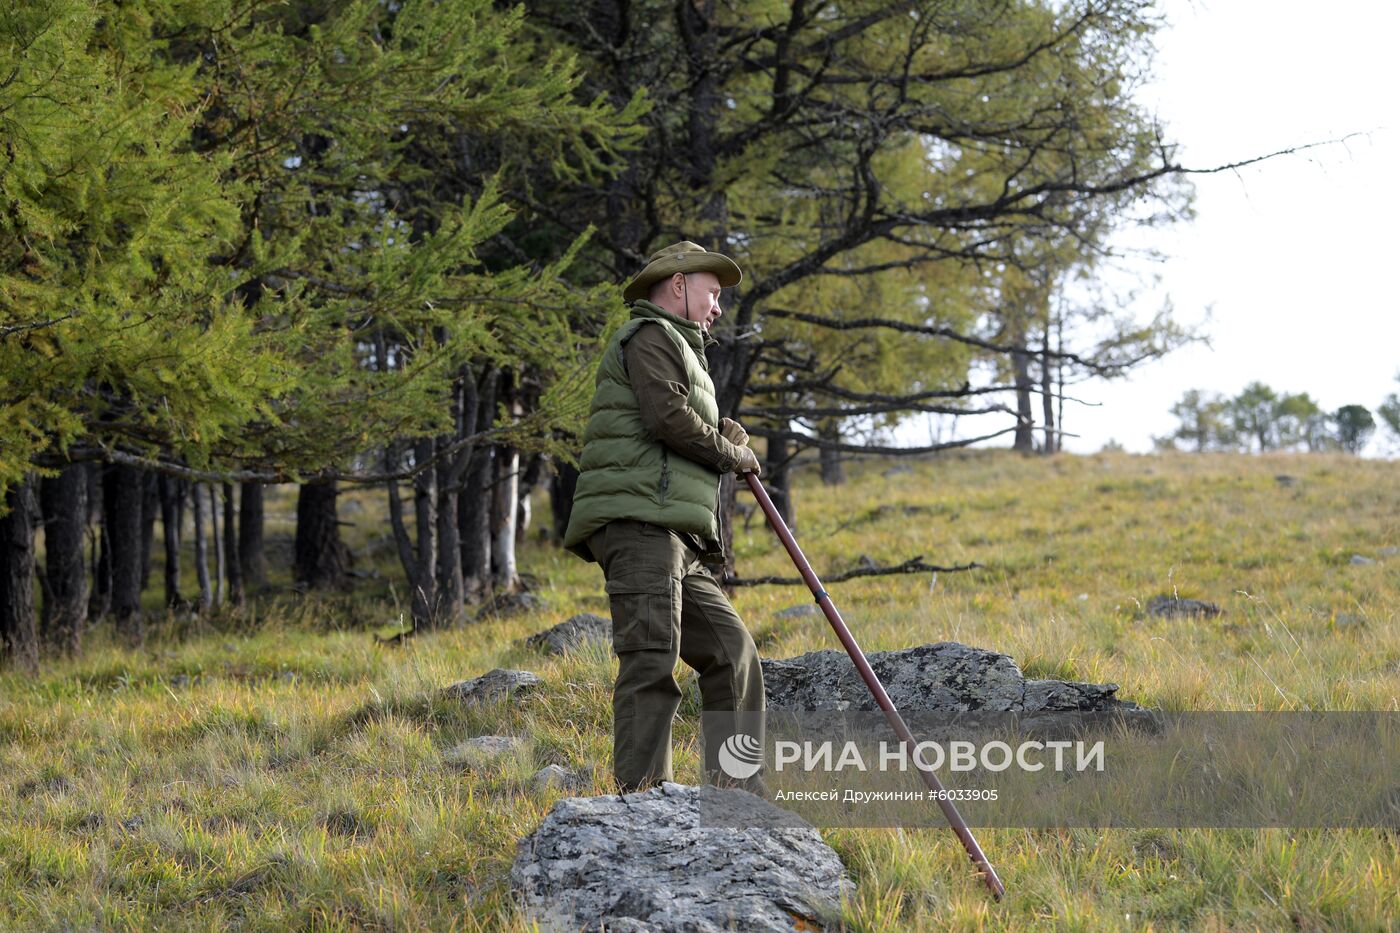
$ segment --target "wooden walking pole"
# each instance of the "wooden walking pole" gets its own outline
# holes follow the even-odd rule
[[[916,745],[915,738],[889,696],[789,530],[781,518],[766,490],[753,472],[743,472],[743,477],[815,598],[889,723],[901,740],[911,749]],[[994,897],[999,900],[1006,889],[932,768],[926,768],[916,753],[914,761],[924,782],[934,794],[935,800],[978,871],[981,878]]]

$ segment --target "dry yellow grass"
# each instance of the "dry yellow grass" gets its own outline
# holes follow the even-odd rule
[[[268,601],[249,620],[222,619],[198,628],[172,623],[142,652],[119,649],[96,632],[83,660],[47,666],[40,679],[0,678],[0,928],[530,928],[515,910],[506,879],[516,840],[536,827],[558,794],[529,786],[534,769],[555,762],[592,775],[595,793],[607,791],[612,658],[602,649],[546,660],[516,643],[528,633],[604,603],[598,570],[535,542],[522,555],[552,604],[546,613],[416,637],[397,649],[377,646],[367,631],[398,616],[388,583],[368,584],[354,600]],[[913,472],[882,476],[888,464],[864,464],[839,491],[800,477],[798,535],[820,573],[847,568],[862,554],[893,563],[920,554],[935,563],[982,562],[982,572],[852,581],[832,591],[867,651],[949,639],[1007,652],[1032,674],[1120,683],[1123,695],[1147,705],[1186,709],[1400,709],[1400,557],[1380,555],[1400,544],[1400,465],[1328,456],[1094,456],[1031,460],[986,452],[913,464]],[[1360,831],[989,830],[979,834],[1010,888],[1005,903],[990,903],[946,831],[842,830],[827,833],[859,883],[843,917],[851,929],[1387,929],[1400,914],[1400,845],[1394,832]],[[769,657],[835,645],[823,619],[777,619],[776,610],[810,599],[799,588],[742,588],[735,600]],[[531,668],[546,680],[538,701],[468,711],[436,698],[437,688],[499,666]],[[478,772],[445,765],[442,753],[467,736],[490,733],[525,736],[525,754]],[[750,575],[791,572],[773,537],[756,519],[736,537],[743,570]],[[1145,619],[1139,605],[1170,591],[1224,606],[1220,619]],[[694,774],[697,700],[690,678],[677,739],[680,774]],[[367,553],[382,538],[376,494],[364,493],[353,544]],[[1381,559],[1352,566],[1352,553]]]

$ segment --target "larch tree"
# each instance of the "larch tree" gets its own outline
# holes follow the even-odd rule
[[[566,234],[602,217],[589,259],[600,277],[623,282],[655,247],[684,236],[736,256],[746,273],[727,303],[710,361],[724,415],[739,415],[751,387],[804,376],[801,353],[775,368],[782,349],[768,343],[780,318],[814,331],[886,330],[1008,354],[1011,349],[966,324],[968,304],[951,295],[957,306],[921,308],[905,293],[877,307],[842,298],[843,309],[797,307],[806,283],[840,275],[852,281],[853,294],[878,295],[872,283],[893,270],[920,271],[943,263],[981,274],[1037,256],[1031,245],[1094,241],[1109,220],[1133,208],[1139,219],[1178,212],[1189,192],[1171,181],[1186,172],[1160,126],[1132,102],[1132,90],[1148,69],[1157,15],[1144,0],[967,3],[777,0],[742,5],[711,0],[677,4],[594,2],[535,4],[530,21],[554,41],[578,50],[593,89],[621,102],[643,87],[653,107],[643,119],[649,131],[633,164],[602,183],[510,189],[531,220]],[[949,380],[920,381],[916,377],[891,395],[916,405],[966,385],[966,371]],[[843,443],[796,431],[802,443],[840,451]],[[922,184],[904,180],[910,150],[918,154]],[[928,444],[928,451],[971,441]]]
[[[72,488],[82,483],[77,460],[119,451],[152,451],[199,463],[212,447],[261,414],[282,390],[283,375],[259,341],[251,321],[228,298],[229,278],[216,260],[239,230],[237,198],[224,181],[225,160],[193,151],[190,141],[203,102],[192,69],[125,41],[128,9],[84,0],[53,0],[7,7],[0,17],[0,132],[4,150],[0,165],[0,410],[0,486],[9,502],[32,499],[40,475]],[[107,534],[111,605],[120,629],[134,642],[143,637],[140,607],[142,481],[129,464],[113,463],[104,484],[114,493],[105,507],[114,520]],[[75,647],[81,627],[81,534],[50,537],[48,579],[64,604],[51,612],[58,640]],[[49,495],[44,523],[64,528],[80,521],[81,497]],[[9,545],[32,582],[33,567],[16,534]],[[32,631],[29,621],[6,618],[6,630]],[[13,601],[9,613],[34,611]]]

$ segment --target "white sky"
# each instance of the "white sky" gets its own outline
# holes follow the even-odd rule
[[[1212,346],[1190,346],[1113,383],[1096,382],[1074,387],[1069,394],[1102,404],[1097,409],[1068,404],[1064,428],[1083,437],[1065,440],[1066,449],[1088,453],[1114,439],[1130,450],[1149,450],[1152,436],[1169,434],[1177,424],[1167,410],[1190,387],[1233,395],[1250,381],[1260,380],[1280,391],[1308,392],[1328,411],[1353,402],[1374,410],[1387,393],[1400,391],[1400,285],[1389,280],[1400,251],[1400,184],[1400,87],[1394,57],[1400,30],[1400,4],[1348,0],[1327,4],[1254,0],[1168,1],[1162,4],[1172,24],[1159,35],[1155,82],[1139,98],[1159,114],[1187,165],[1206,167],[1313,141],[1365,133],[1343,144],[1274,160],[1230,174],[1196,177],[1196,221],[1151,234],[1150,243],[1171,257],[1160,267],[1161,289],[1142,304],[1144,317],[1170,294],[1178,320],[1204,324]]]

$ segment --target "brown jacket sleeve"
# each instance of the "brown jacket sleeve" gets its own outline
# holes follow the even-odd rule
[[[639,403],[642,422],[648,432],[678,454],[722,473],[733,471],[740,460],[739,449],[701,419],[687,404],[690,387],[681,351],[659,326],[643,326],[637,330],[623,348],[624,363]]]

